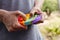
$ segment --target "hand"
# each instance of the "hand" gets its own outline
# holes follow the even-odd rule
[[[30,12],[32,15],[32,17],[35,13],[36,12],[40,14],[41,13],[43,12],[39,9],[41,8],[34,7]]]
[[[5,25],[8,31],[10,32],[14,31],[27,29],[27,27],[20,24],[19,24],[18,20],[18,16],[23,16],[21,17],[26,18],[25,14],[21,13],[23,12],[17,11],[12,11],[0,10],[0,12],[2,15],[2,21]]]
[[[42,15],[42,19],[38,22],[36,23],[42,23],[44,19],[44,15],[40,8],[34,7],[30,12],[33,17],[35,13],[40,14],[38,15]]]

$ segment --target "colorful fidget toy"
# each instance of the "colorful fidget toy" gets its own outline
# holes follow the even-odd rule
[[[19,23],[22,25],[29,25],[34,24],[38,22],[42,19],[42,15],[38,14],[40,15],[36,14],[30,18],[30,14],[26,14],[26,21],[24,21],[24,20],[20,15],[18,18]]]

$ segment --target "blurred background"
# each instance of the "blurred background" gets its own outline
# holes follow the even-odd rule
[[[44,40],[60,40],[60,11],[59,13],[60,9],[60,0],[44,0],[44,2],[43,6],[41,10],[43,11],[44,17],[44,23],[41,23],[37,25],[39,29],[43,36]]]

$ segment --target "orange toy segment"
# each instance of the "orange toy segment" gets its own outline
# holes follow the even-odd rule
[[[24,25],[24,21],[20,21],[20,24],[23,25]]]

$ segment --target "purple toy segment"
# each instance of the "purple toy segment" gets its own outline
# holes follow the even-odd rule
[[[35,20],[32,21],[33,25],[34,24],[41,20],[42,19],[42,15],[38,15]]]

